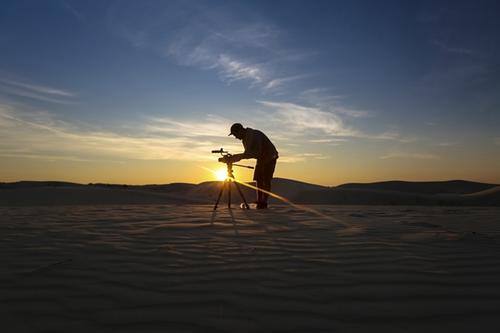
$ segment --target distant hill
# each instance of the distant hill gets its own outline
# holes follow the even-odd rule
[[[410,193],[429,194],[467,194],[486,190],[496,186],[497,185],[461,180],[452,180],[448,181],[419,182],[397,181],[389,181],[369,183],[349,183],[337,186],[336,189],[376,190],[379,191],[390,191]]]
[[[80,186],[84,186],[86,185],[75,183],[70,182],[54,181],[17,181],[19,182],[4,183],[0,183],[0,189],[11,188],[24,188],[47,187],[61,187],[76,186],[74,187]]]
[[[500,206],[500,185],[489,184],[459,180],[436,182],[417,182],[393,181],[370,183],[351,183],[333,187],[328,187],[282,178],[274,178],[272,192],[296,203],[309,204],[364,205],[455,205]],[[198,184],[183,183],[138,185],[92,183],[87,185],[67,182],[49,181],[22,181],[10,183],[0,183],[0,206],[39,205],[88,205],[111,204],[180,204],[201,203],[210,204],[214,203],[220,190],[221,182],[211,181]],[[241,184],[241,189],[248,202],[255,201],[255,190]],[[234,204],[242,201],[237,190],[233,187],[232,196]],[[270,203],[277,203],[281,201],[271,197]],[[222,205],[227,201],[226,192],[222,199]]]

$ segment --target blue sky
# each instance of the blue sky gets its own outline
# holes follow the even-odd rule
[[[172,168],[182,181],[200,181],[207,175],[191,176],[198,165],[213,160],[208,151],[223,146],[238,152],[241,144],[226,136],[230,124],[237,121],[262,130],[275,142],[281,155],[278,175],[326,184],[387,179],[430,179],[461,178],[500,182],[500,75],[500,4],[492,1],[260,1],[55,1],[3,1],[0,7],[0,131],[3,180],[52,177],[78,181],[165,182],[177,180],[170,176],[128,179],[125,167],[115,179],[102,166],[106,164],[127,164],[131,170],[153,174],[159,168]],[[185,173],[178,169],[181,162],[188,166]]]

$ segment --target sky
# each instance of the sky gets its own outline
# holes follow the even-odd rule
[[[0,3],[0,181],[45,180],[139,184],[182,182],[198,183],[215,178],[211,171],[223,167],[211,151],[222,147],[234,153],[243,151],[241,142],[227,135],[233,122],[265,132],[280,152],[275,176],[325,185],[392,180],[424,181],[458,179],[500,183],[500,3],[496,1],[161,1],[78,1],[62,0],[34,1],[15,0]],[[241,181],[251,180],[251,169],[236,169],[236,177]]]

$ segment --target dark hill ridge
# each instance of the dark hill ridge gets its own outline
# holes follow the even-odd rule
[[[466,194],[478,192],[486,190],[496,186],[495,184],[490,184],[460,180],[452,180],[448,181],[419,182],[399,181],[389,181],[369,183],[349,183],[337,186],[336,189],[348,189],[371,190],[393,191],[409,193],[430,194]]]
[[[14,182],[6,183],[4,182],[0,183],[0,189],[5,188],[24,188],[45,187],[62,187],[75,186],[73,187],[80,186],[86,186],[83,184],[69,182],[57,181],[16,181],[18,182]]]
[[[328,187],[282,178],[274,178],[273,183],[273,192],[296,203],[311,204],[366,205],[455,205],[500,206],[500,186],[482,183],[459,180],[436,182],[420,182],[392,181],[361,184],[353,183],[332,187]],[[117,204],[166,204],[213,203],[219,193],[221,182],[211,181],[198,184],[179,183],[165,184],[135,185],[91,183],[87,185],[67,182],[47,181],[40,182],[32,181],[23,181],[11,183],[0,183],[0,205],[5,206],[32,205],[80,205]],[[255,199],[255,190],[241,185],[245,198],[252,203]],[[241,201],[236,190],[233,190],[233,202],[237,203]],[[279,199],[271,198],[271,203],[278,203]]]

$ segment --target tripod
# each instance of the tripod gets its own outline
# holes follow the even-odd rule
[[[228,208],[231,209],[231,184],[234,183],[244,203],[244,209],[250,209],[250,208],[237,181],[235,179],[232,168],[233,165],[241,167],[244,167],[253,169],[253,167],[242,165],[235,164],[231,163],[227,163],[227,176],[219,192],[218,197],[213,209],[215,211],[217,208],[222,195],[225,189],[227,188],[227,198]]]

